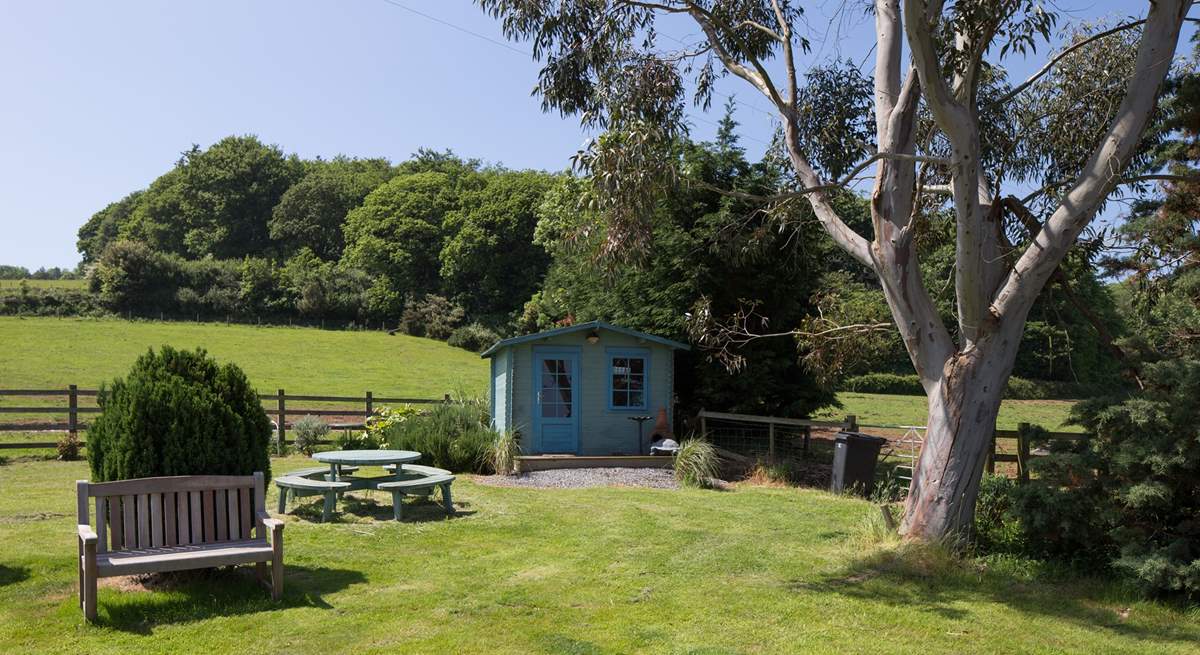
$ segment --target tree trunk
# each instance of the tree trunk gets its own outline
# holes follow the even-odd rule
[[[901,531],[905,536],[928,541],[962,537],[970,533],[974,518],[976,496],[988,450],[991,446],[997,414],[1005,386],[1014,363],[1021,330],[1007,330],[1008,335],[995,334],[985,338],[978,344],[952,356],[946,362],[940,382],[928,386],[928,419],[924,445],[915,466]]]

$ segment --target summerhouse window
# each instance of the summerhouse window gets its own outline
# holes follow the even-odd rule
[[[649,368],[649,356],[643,351],[614,351],[609,353],[609,403],[611,409],[647,409],[647,376]]]

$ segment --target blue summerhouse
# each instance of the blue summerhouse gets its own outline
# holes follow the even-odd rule
[[[499,341],[481,354],[491,360],[491,416],[496,429],[517,431],[524,455],[557,454],[592,455],[644,455],[660,411],[665,411],[669,431],[673,413],[675,351],[690,349],[686,344],[598,321],[594,321]]]

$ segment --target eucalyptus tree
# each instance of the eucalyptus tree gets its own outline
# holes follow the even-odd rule
[[[962,533],[971,526],[979,481],[1001,399],[1030,307],[1103,203],[1122,182],[1154,110],[1162,81],[1170,68],[1190,0],[1151,0],[1145,18],[1087,37],[1060,52],[1031,80],[993,94],[1005,55],[1030,52],[1055,29],[1056,16],[1034,0],[882,0],[874,1],[873,143],[862,144],[863,157],[839,177],[819,168],[810,130],[804,130],[806,97],[800,59],[809,48],[802,7],[788,0],[476,0],[482,8],[500,20],[509,38],[529,41],[542,67],[536,88],[545,109],[580,115],[585,126],[602,132],[574,161],[591,175],[593,207],[606,215],[606,253],[621,253],[647,246],[647,222],[662,191],[678,180],[670,145],[686,132],[685,108],[690,81],[698,104],[707,106],[719,76],[738,78],[764,97],[782,125],[783,146],[796,177],[793,188],[760,200],[769,207],[803,198],[834,242],[877,276],[897,327],[928,398],[928,427],[900,529],[912,538],[934,539]],[[1095,53],[1080,65],[1075,50],[1127,29],[1141,32],[1129,57],[1130,73],[1111,86],[1098,79],[1058,77],[1058,89],[1095,83],[1088,92],[1116,100],[1074,108],[1075,115],[1096,122],[1098,129],[1051,137],[1088,135],[1082,159],[1057,161],[1067,167],[1035,198],[1045,209],[1039,216],[1000,186],[1021,177],[1001,164],[1028,163],[1019,146],[1036,152],[1040,143],[1006,145],[987,138],[993,121],[1007,117],[1007,108],[1044,100],[1045,116],[1035,111],[1029,125],[1045,125],[1064,112],[1061,94],[1043,84],[1064,63],[1103,71],[1120,52]],[[955,323],[942,322],[922,277],[915,242],[930,194],[944,194],[955,222]],[[873,166],[870,234],[851,226],[833,204],[834,191]],[[683,24],[702,36],[676,49],[661,48],[662,33]]]

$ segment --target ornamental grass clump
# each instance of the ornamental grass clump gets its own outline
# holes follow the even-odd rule
[[[259,470],[270,477],[269,451],[272,426],[245,374],[234,363],[219,364],[202,349],[187,351],[164,346],[156,353],[153,349],[139,357],[128,374],[101,388],[97,401],[102,411],[89,429],[87,454],[93,482],[161,476],[213,474],[218,475],[249,475]]]
[[[495,473],[501,475],[510,475],[515,472],[516,458],[521,451],[516,433],[510,429],[497,434],[492,446],[491,455],[491,464]]]
[[[709,488],[713,486],[719,470],[719,459],[714,447],[707,441],[697,438],[691,438],[682,442],[675,457],[674,466],[675,477],[682,485],[694,487]]]

